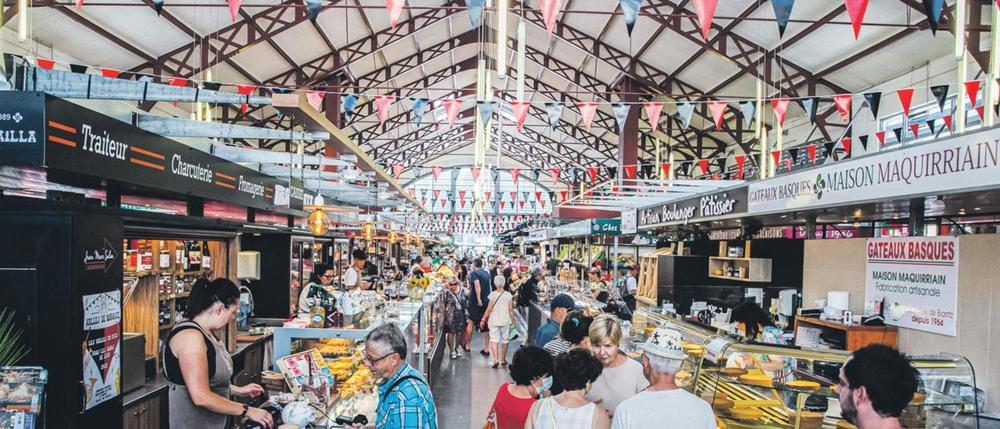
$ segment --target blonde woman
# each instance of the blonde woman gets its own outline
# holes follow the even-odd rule
[[[610,413],[623,401],[644,390],[649,384],[644,374],[642,365],[634,360],[628,358],[620,349],[623,333],[621,325],[617,318],[608,314],[603,314],[594,319],[589,330],[589,337],[593,353],[601,361],[603,368],[601,375],[595,382],[588,395],[588,399],[600,405]]]

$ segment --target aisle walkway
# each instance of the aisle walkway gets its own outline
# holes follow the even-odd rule
[[[482,348],[482,338],[478,333],[474,336],[472,351],[464,354],[462,358],[451,360],[447,355],[443,362],[433,392],[438,412],[438,420],[440,429],[461,429],[478,428],[482,426],[497,390],[501,384],[510,380],[507,368],[501,367],[494,369],[489,366],[492,359],[479,353]],[[520,347],[521,341],[514,341],[508,347],[507,361],[510,362],[514,352]]]

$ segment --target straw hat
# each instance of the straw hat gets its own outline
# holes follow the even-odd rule
[[[685,360],[688,356],[684,351],[681,334],[676,330],[664,328],[657,328],[648,338],[646,342],[637,345],[638,347],[650,354],[664,358],[678,360]]]

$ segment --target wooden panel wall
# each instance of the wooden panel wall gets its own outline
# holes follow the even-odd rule
[[[145,335],[145,355],[150,356],[158,356],[159,332],[158,324],[159,308],[159,288],[157,275],[147,275],[140,278],[132,295],[124,305],[123,326],[124,332],[137,332]]]
[[[972,235],[961,237],[960,244],[957,336],[953,337],[909,329],[899,329],[899,347],[902,352],[914,354],[948,352],[968,357],[975,368],[978,386],[986,391],[987,401],[986,412],[1000,413],[1000,360],[996,357],[1000,352],[1000,251],[1000,235]],[[865,239],[846,239],[842,240],[810,240],[805,242],[804,284],[803,293],[805,305],[810,308],[814,299],[825,297],[827,292],[833,290],[843,290],[851,292],[850,309],[857,314],[863,313],[864,301]]]

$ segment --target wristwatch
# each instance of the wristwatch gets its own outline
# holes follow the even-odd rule
[[[250,407],[246,404],[242,404],[243,410],[240,416],[241,418],[246,416],[249,408]]]

